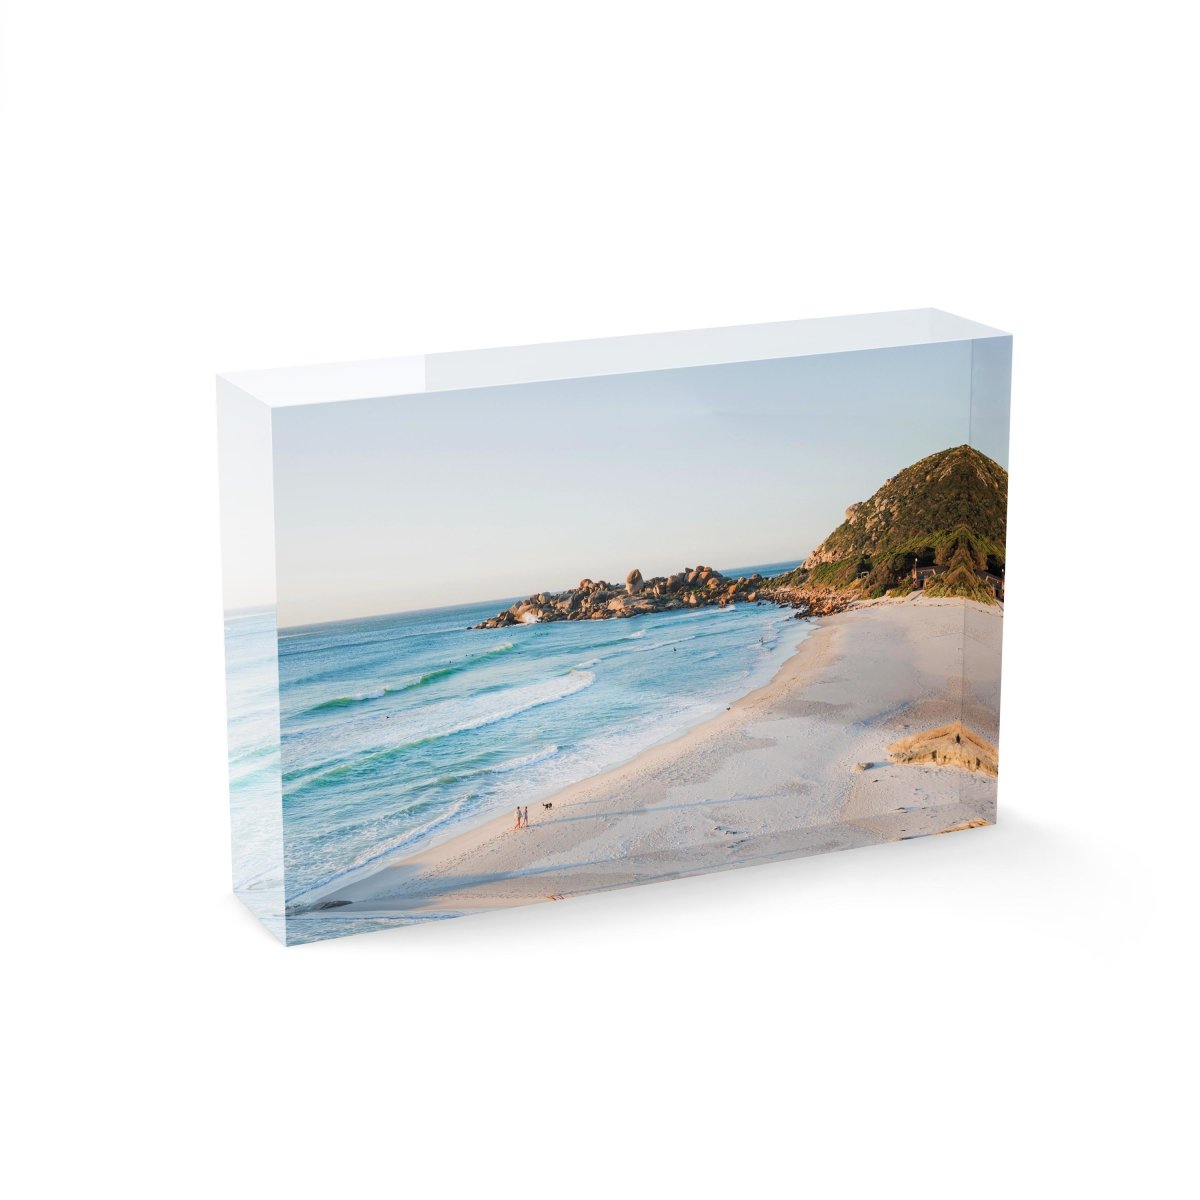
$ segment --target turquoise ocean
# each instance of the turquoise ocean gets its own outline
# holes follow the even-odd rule
[[[567,785],[626,761],[649,746],[674,737],[770,679],[808,631],[792,612],[767,603],[687,610],[605,621],[547,623],[496,630],[470,629],[516,598],[285,629],[276,634],[280,729],[276,740],[272,705],[276,666],[271,613],[231,614],[225,622],[229,670],[231,784],[235,833],[234,887],[245,899],[282,893],[292,913],[287,940],[304,941],[435,918],[418,912],[385,918],[337,915],[336,910],[307,912],[307,897],[521,805],[536,805]],[[279,807],[264,800],[277,770],[282,776],[283,881],[278,880]],[[776,574],[797,564],[785,562],[722,570],[725,575]]]

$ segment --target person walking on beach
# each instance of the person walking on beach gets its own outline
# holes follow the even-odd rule
[[[527,805],[522,812],[522,822],[524,827],[528,827],[529,822],[528,811]]]
[[[519,829],[522,825],[522,811],[520,806],[517,806],[515,811],[516,817],[516,821],[514,825],[514,829]]]

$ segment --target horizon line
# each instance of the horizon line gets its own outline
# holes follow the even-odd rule
[[[284,626],[277,624],[277,633],[311,629],[350,622],[435,612],[497,604],[506,607],[508,603],[526,598],[520,594],[508,596],[480,599],[450,604],[358,614],[315,621],[304,621]],[[236,610],[227,610],[224,615],[226,620],[278,611],[276,605],[262,604],[242,607]],[[767,560],[761,563],[743,564],[730,570],[803,563],[805,556]],[[537,595],[536,591],[528,595]]]

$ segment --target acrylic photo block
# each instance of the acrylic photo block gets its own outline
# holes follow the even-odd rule
[[[722,869],[983,826],[995,821],[1004,598],[1011,337],[928,308],[894,313],[225,375],[218,379],[234,891],[280,940],[295,943],[464,915]]]

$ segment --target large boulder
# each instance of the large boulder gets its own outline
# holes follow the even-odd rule
[[[483,628],[487,629],[496,628],[504,628],[518,623],[518,620],[511,611],[506,610],[496,616],[488,619],[476,628]]]
[[[627,594],[632,596],[637,595],[643,590],[644,583],[642,574],[640,570],[635,568],[628,575],[626,579],[626,590]]]

